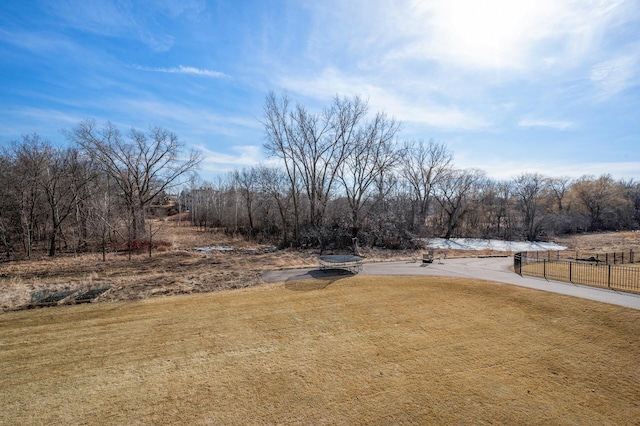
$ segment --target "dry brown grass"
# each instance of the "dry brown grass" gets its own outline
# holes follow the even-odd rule
[[[129,261],[127,253],[109,253],[104,263],[100,253],[76,255],[60,255],[54,258],[43,256],[28,260],[11,262],[0,264],[0,311],[20,309],[30,305],[32,294],[44,291],[61,291],[110,286],[110,290],[98,299],[99,302],[140,299],[170,295],[207,292],[241,288],[261,284],[260,274],[265,270],[317,266],[318,250],[283,250],[275,252],[274,247],[256,244],[241,237],[201,230],[176,221],[154,221],[155,241],[167,241],[171,247],[154,251],[150,259],[145,251],[135,254]],[[409,251],[395,251],[375,249],[363,249],[367,261],[405,260],[418,257],[420,253]],[[195,251],[194,247],[219,246],[232,247],[235,251],[206,253]]]
[[[253,244],[240,238],[200,230],[173,222],[163,222],[155,226],[161,227],[154,239],[171,242],[171,249],[155,251],[150,259],[146,252],[135,254],[130,261],[126,253],[109,253],[104,263],[100,254],[84,254],[76,256],[41,257],[36,259],[0,264],[0,309],[6,311],[20,308],[29,305],[33,293],[44,290],[57,291],[110,286],[110,290],[97,300],[104,301],[131,300],[169,295],[206,292],[247,287],[261,283],[260,274],[266,269],[278,269],[288,267],[303,267],[317,264],[317,255],[311,252],[293,250],[273,252],[270,247]],[[203,246],[230,246],[236,249],[232,252],[201,253],[192,249]]]
[[[577,250],[581,252],[593,252],[597,253],[616,252],[632,250],[640,253],[640,232],[626,231],[624,232],[607,232],[588,234],[581,234],[559,237],[553,239],[558,243],[567,247],[571,250]]]
[[[0,424],[426,424],[638,424],[640,413],[640,311],[502,284],[450,278],[398,278],[358,276],[330,281],[291,282],[233,291],[104,304],[75,306],[6,313],[0,316]]]
[[[593,264],[585,263],[560,262],[543,262],[523,263],[521,270],[523,275],[531,276],[589,286],[613,289],[633,293],[640,293],[638,286],[638,275],[636,269],[640,268],[640,264],[618,265]]]
[[[273,252],[271,247],[256,244],[235,236],[201,230],[175,220],[158,220],[152,223],[156,241],[165,241],[171,244],[170,248],[154,251],[152,259],[144,252],[134,255],[130,262],[126,253],[109,253],[106,262],[102,261],[101,254],[63,255],[53,258],[44,256],[30,260],[5,263],[0,264],[0,312],[23,308],[31,303],[31,295],[38,292],[73,290],[110,286],[110,290],[96,301],[109,301],[132,300],[171,295],[208,292],[253,286],[262,283],[259,277],[263,270],[316,266],[318,251],[310,250],[288,250]],[[615,233],[587,234],[558,239],[559,243],[566,245],[572,250],[589,250],[616,251],[633,249],[640,252],[640,234],[632,232]],[[375,249],[361,249],[367,262],[418,259],[422,256],[422,251],[398,251]],[[500,255],[504,252],[440,250],[435,255],[449,258]],[[192,249],[203,246],[227,246],[236,248],[233,252],[201,253]]]

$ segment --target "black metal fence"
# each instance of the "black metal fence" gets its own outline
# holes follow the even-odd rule
[[[539,277],[547,279],[597,287],[606,288],[629,292],[640,293],[640,266],[624,266],[595,259],[575,260],[566,260],[539,255],[532,256],[533,252],[523,252],[514,254],[514,271],[520,275],[525,275]],[[633,252],[629,255],[633,258]]]
[[[562,251],[543,251],[521,252],[522,256],[529,259],[536,259],[536,261],[541,261],[545,259],[549,261],[554,260],[564,260],[584,262],[595,262],[601,264],[613,264],[611,265],[640,263],[640,256],[635,254],[633,250],[603,253],[599,252],[581,251],[574,251],[564,250]]]

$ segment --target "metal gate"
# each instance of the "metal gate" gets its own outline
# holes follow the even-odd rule
[[[522,253],[516,253],[514,256],[514,270],[516,274],[522,275]]]

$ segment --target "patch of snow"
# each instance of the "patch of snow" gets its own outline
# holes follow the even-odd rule
[[[249,248],[236,247],[224,246],[208,246],[206,247],[193,247],[194,250],[206,253],[221,252],[230,252],[250,254],[269,253],[277,251],[277,247],[273,246],[247,247]]]
[[[233,251],[234,249],[233,247],[225,246],[210,246],[206,247],[194,247],[194,250],[204,252],[206,253],[219,252]]]
[[[453,238],[448,240],[443,238],[428,238],[423,240],[427,248],[441,249],[464,250],[478,250],[509,251],[513,252],[526,251],[537,251],[560,250],[565,250],[567,247],[550,242],[505,241],[501,240],[485,239],[459,238]]]

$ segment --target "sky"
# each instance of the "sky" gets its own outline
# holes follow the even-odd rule
[[[539,173],[553,178],[610,175],[617,179],[640,180],[640,2],[635,0],[447,0],[299,0],[220,0],[59,0],[53,1],[5,0],[0,5],[0,144],[4,146],[33,132],[57,144],[66,144],[63,132],[90,118],[100,125],[111,122],[124,131],[160,126],[175,132],[186,146],[200,149],[204,155],[199,175],[206,180],[232,170],[269,161],[262,147],[265,136],[262,120],[265,98],[269,91],[284,94],[318,113],[336,96],[359,96],[368,101],[371,113],[383,112],[401,122],[400,140],[433,140],[449,147],[458,168],[478,168],[494,179],[510,179],[523,173]]]

